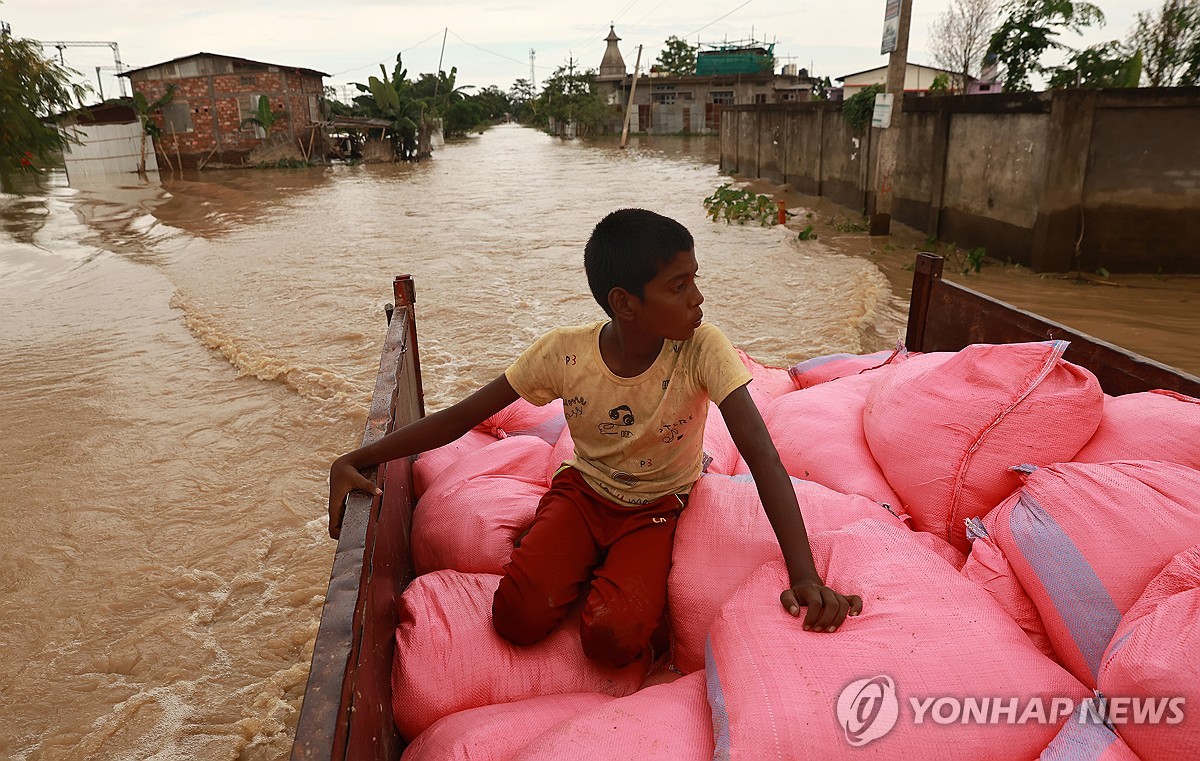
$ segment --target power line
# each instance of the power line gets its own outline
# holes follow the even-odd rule
[[[740,5],[709,23],[686,35],[682,36],[682,39],[687,39],[696,34],[704,30],[745,7],[750,4],[754,0],[747,0]]]
[[[371,66],[378,65],[379,61],[375,61],[332,74],[331,77],[335,77],[362,69]],[[433,39],[438,35],[435,31],[433,34],[421,41],[405,49],[400,51],[401,55],[417,48]]]

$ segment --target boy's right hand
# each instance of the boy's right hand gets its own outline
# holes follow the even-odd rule
[[[329,533],[332,539],[339,539],[345,508],[345,500],[350,491],[361,491],[378,496],[383,492],[373,483],[365,477],[342,456],[335,460],[331,466],[329,480]]]

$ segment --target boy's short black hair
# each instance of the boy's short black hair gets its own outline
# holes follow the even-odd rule
[[[608,302],[608,294],[615,287],[623,288],[640,299],[644,297],[644,287],[677,253],[694,249],[694,240],[687,228],[673,219],[644,209],[630,208],[612,212],[602,219],[595,227],[585,247],[584,264],[590,288],[594,297],[607,314],[612,315]]]

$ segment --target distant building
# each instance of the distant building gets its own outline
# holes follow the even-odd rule
[[[904,93],[926,95],[937,76],[942,75],[949,77],[952,86],[960,78],[960,74],[943,69],[916,64],[908,62],[904,84]],[[874,85],[886,85],[888,68],[887,65],[842,76],[835,79],[842,84],[843,98],[848,98],[865,88]],[[977,80],[973,77],[969,77],[967,84],[968,93],[972,84]]]
[[[260,128],[253,125],[242,126],[243,120],[257,114],[259,99],[266,98],[274,111],[286,111],[271,131],[273,136],[284,136],[293,143],[311,141],[320,128],[324,73],[311,69],[272,64],[241,58],[201,52],[196,54],[125,72],[134,90],[152,101],[165,94],[170,84],[175,86],[174,97],[153,117],[162,129],[163,138],[159,147],[173,162],[178,155],[184,166],[244,164],[251,151],[263,145],[266,137]]]
[[[774,73],[773,45],[733,43],[724,45],[712,45],[698,51],[695,75],[673,76],[652,72],[639,76],[634,93],[635,118],[630,121],[630,132],[655,133],[714,133],[719,131],[721,109],[727,105],[803,101],[811,96],[813,82],[804,69],[786,65],[782,74]],[[634,76],[628,72],[617,44],[620,40],[611,26],[597,80],[597,85],[615,111],[608,130],[620,132],[622,128]],[[650,67],[643,61],[643,70]]]

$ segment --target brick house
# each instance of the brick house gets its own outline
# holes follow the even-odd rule
[[[153,117],[163,131],[158,151],[175,164],[177,159],[186,167],[245,164],[251,151],[264,145],[268,137],[255,125],[242,126],[242,120],[257,114],[259,98],[267,98],[274,111],[287,111],[273,126],[270,143],[289,142],[302,148],[320,141],[321,103],[325,73],[311,69],[272,64],[241,58],[201,52],[196,54],[125,72],[135,92],[140,92],[151,102],[165,94],[170,84],[175,86],[174,97]]]
[[[640,76],[635,89],[618,46],[619,38],[611,25],[606,48],[596,79],[597,87],[613,109],[613,116],[606,128],[611,132],[621,133],[631,90],[634,94],[633,105],[635,118],[630,118],[630,131],[636,133],[718,133],[722,107],[732,105],[807,101],[811,96],[813,81],[805,70],[792,65],[784,66],[781,74],[774,73],[773,45],[761,46],[756,43],[716,45],[698,51],[694,73],[687,76],[665,75],[652,70]]]

